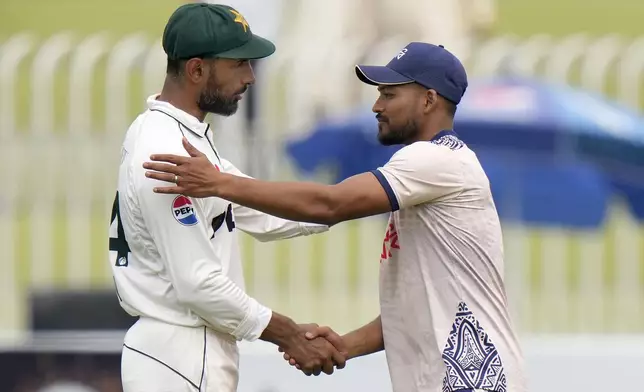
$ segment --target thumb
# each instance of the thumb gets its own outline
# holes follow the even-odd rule
[[[326,337],[326,335],[330,333],[330,328],[326,327],[321,327],[317,326],[319,327],[310,330],[306,332],[305,337],[310,340],[314,339],[318,337]]]
[[[195,157],[199,157],[203,155],[203,153],[202,153],[191,144],[188,141],[186,137],[183,137],[182,140],[183,145],[186,150],[189,154],[190,156]]]
[[[346,355],[348,352],[346,345],[343,338],[329,327],[319,327],[315,332],[315,337],[323,337],[340,352]],[[307,333],[307,339],[312,339],[313,337],[309,338]]]

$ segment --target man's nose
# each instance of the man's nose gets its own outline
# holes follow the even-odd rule
[[[243,80],[242,80],[244,84],[249,85],[253,85],[256,81],[254,72],[252,66],[250,62],[248,62],[247,65],[247,71],[244,76]]]

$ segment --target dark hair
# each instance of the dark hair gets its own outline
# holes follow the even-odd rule
[[[439,93],[438,91],[434,90],[439,97],[444,101],[446,110],[449,115],[453,118],[455,116],[457,109],[457,104],[452,101]]]
[[[453,102],[446,99],[445,101],[448,114],[450,114],[452,118],[453,117],[455,116],[457,109],[457,105]]]
[[[183,73],[183,69],[185,65],[186,61],[187,60],[179,59],[172,59],[168,57],[167,62],[166,72],[168,75],[177,76],[181,76]]]

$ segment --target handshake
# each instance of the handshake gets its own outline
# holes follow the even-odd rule
[[[342,369],[345,365],[349,355],[348,349],[342,337],[328,327],[321,327],[316,324],[299,324],[300,332],[288,345],[278,347],[283,354],[284,359],[308,376],[313,375],[317,376],[322,372],[329,375],[333,373],[335,368]]]

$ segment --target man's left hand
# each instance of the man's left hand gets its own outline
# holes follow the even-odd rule
[[[183,145],[190,156],[188,157],[169,154],[155,154],[150,157],[153,162],[147,162],[143,164],[144,168],[150,170],[145,173],[146,177],[175,184],[175,186],[158,187],[154,188],[154,192],[165,194],[180,194],[199,198],[215,196],[215,189],[219,179],[224,176],[214,164],[201,152],[189,143],[186,138],[183,138]]]

